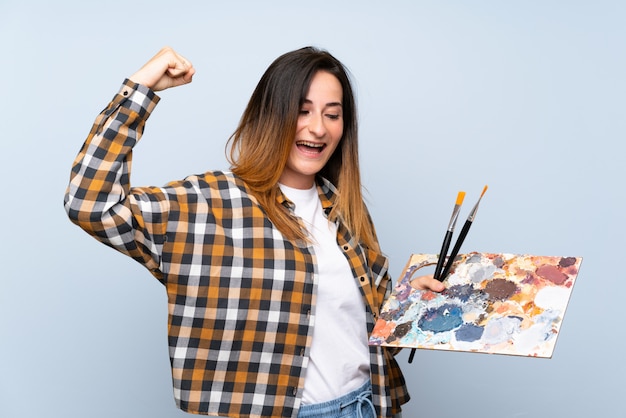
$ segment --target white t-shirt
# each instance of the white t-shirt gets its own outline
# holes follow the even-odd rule
[[[294,189],[280,184],[281,191],[295,204],[295,212],[304,222],[309,232],[317,260],[317,294],[315,310],[315,323],[313,327],[313,335],[302,400],[303,404],[320,403],[335,399],[361,387],[370,377],[370,362],[366,324],[366,308],[348,262],[337,243],[337,227],[324,216],[316,186],[308,190]]]

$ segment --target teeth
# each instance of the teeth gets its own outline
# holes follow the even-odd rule
[[[317,148],[321,148],[325,145],[323,144],[321,144],[304,141],[299,141],[298,140],[297,145],[303,145],[308,147]]]

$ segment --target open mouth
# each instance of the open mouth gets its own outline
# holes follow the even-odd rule
[[[321,153],[324,148],[325,148],[326,144],[320,143],[316,143],[305,141],[298,141],[297,140],[296,145],[300,150],[311,153]]]

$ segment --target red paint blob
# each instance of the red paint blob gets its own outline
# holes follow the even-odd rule
[[[562,285],[569,277],[564,273],[557,267],[553,265],[544,265],[536,269],[536,274],[541,277],[554,283],[558,285]]]
[[[433,292],[429,291],[424,291],[421,296],[421,300],[429,301],[435,299],[437,296],[437,294]]]

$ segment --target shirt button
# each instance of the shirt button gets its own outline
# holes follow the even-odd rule
[[[128,94],[128,91],[124,91],[123,94],[124,96],[128,96],[129,92]]]
[[[349,250],[349,246],[348,245],[344,245],[343,247],[344,251],[348,251]]]
[[[293,387],[292,392],[293,396],[296,396],[297,394],[297,387]]]
[[[363,275],[362,277],[361,275],[360,280],[362,283],[366,281],[366,279]]]

